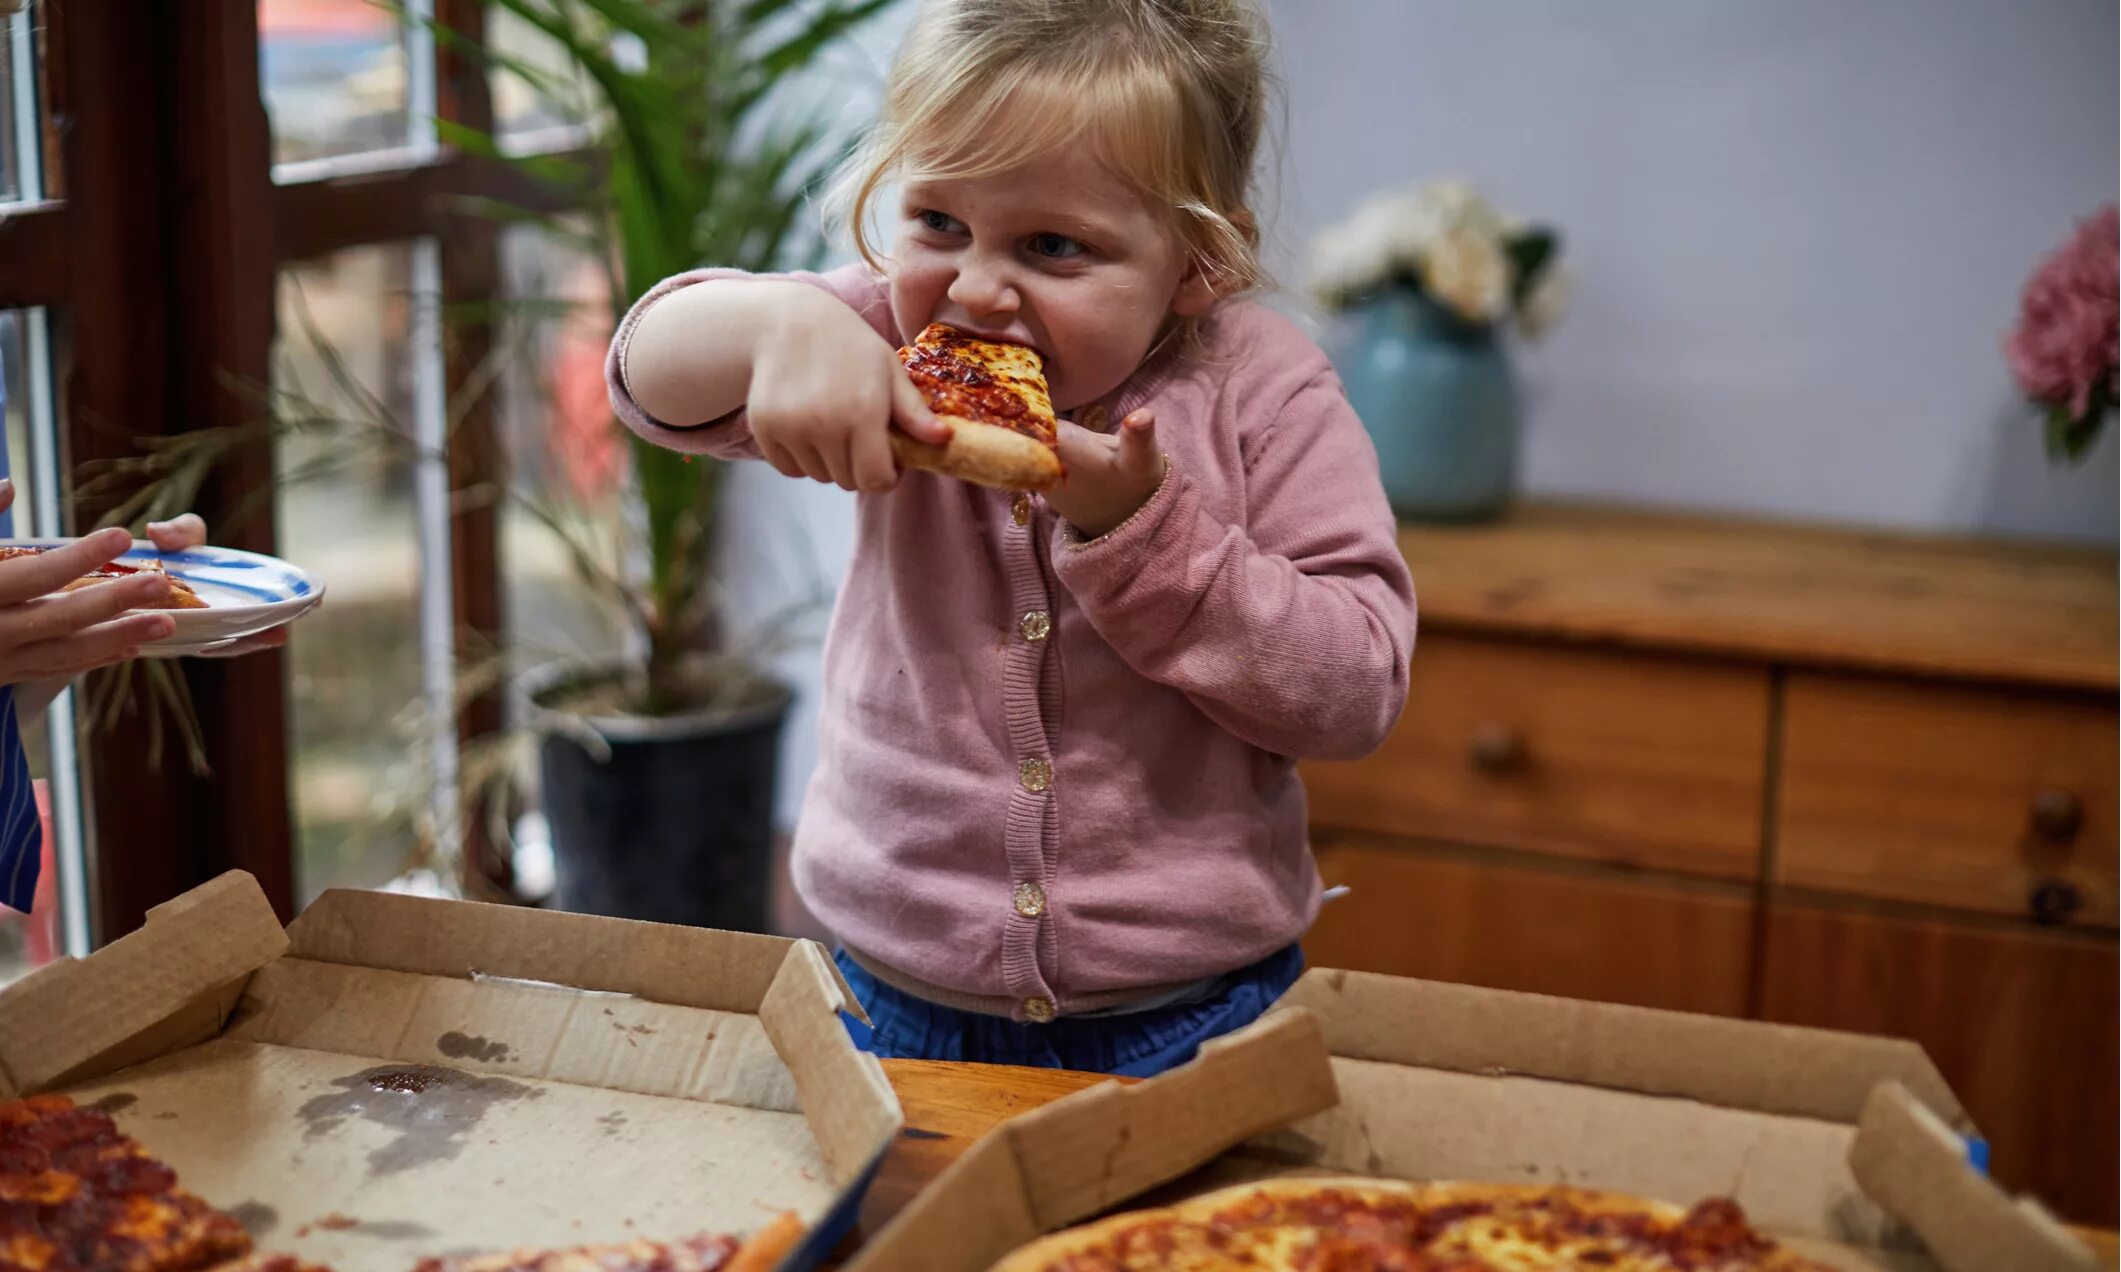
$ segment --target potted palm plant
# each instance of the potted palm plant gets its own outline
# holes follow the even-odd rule
[[[515,684],[526,720],[538,736],[540,792],[553,837],[556,905],[633,917],[762,930],[767,925],[778,739],[790,691],[732,644],[710,580],[725,466],[630,439],[638,565],[626,591],[634,640],[630,656],[593,662],[556,662],[528,670]],[[527,176],[564,187],[568,202],[588,210],[590,253],[609,266],[612,323],[661,279],[708,263],[761,271],[786,265],[808,195],[839,155],[814,119],[790,119],[774,91],[890,0],[498,0],[494,7],[543,34],[560,56],[560,76],[438,24],[437,39],[457,42],[496,71],[558,95],[560,78],[576,86],[595,161],[579,165],[519,161]],[[497,138],[443,123],[442,141],[512,163]]]

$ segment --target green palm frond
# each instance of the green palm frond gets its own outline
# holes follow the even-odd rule
[[[526,176],[589,198],[595,254],[612,269],[614,321],[660,279],[709,263],[762,271],[788,263],[802,211],[838,155],[819,121],[774,108],[774,91],[895,0],[493,0],[496,7],[544,35],[592,96],[598,168],[585,174],[580,164],[512,159],[496,137],[451,125],[442,138],[462,150],[516,165]],[[658,712],[691,706],[677,668],[725,638],[725,620],[702,581],[708,573],[720,506],[722,465],[704,457],[680,456],[635,439],[630,450],[646,538],[644,594],[637,608],[647,651],[646,711]],[[495,65],[513,65],[489,49]]]

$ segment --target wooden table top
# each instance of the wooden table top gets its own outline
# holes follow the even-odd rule
[[[1914,534],[1557,503],[1528,503],[1494,524],[1402,526],[1399,543],[1415,578],[1424,629],[1586,641],[1798,665],[2033,684],[2111,692],[2121,680],[2121,596],[2114,549]]]
[[[921,1190],[971,1145],[1000,1122],[1107,1079],[1099,1074],[932,1061],[884,1060],[885,1072],[901,1099],[907,1127],[885,1161],[863,1205],[857,1229],[856,1242],[866,1243]],[[2078,1230],[2110,1270],[2121,1266],[2114,1232]]]

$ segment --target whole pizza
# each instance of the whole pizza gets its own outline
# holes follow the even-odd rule
[[[1728,1199],[1706,1200],[1689,1209],[1619,1194],[1563,1187],[1308,1178],[1270,1181],[1228,1188],[1164,1208],[1130,1212],[1043,1238],[1002,1259],[991,1272],[1504,1272],[1586,1269],[1639,1272],[1830,1272],[1824,1266],[1789,1252],[1751,1228],[1740,1208]]]

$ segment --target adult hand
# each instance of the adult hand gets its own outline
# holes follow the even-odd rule
[[[145,528],[149,538],[162,552],[177,552],[204,545],[208,540],[207,527],[202,518],[194,513],[184,513],[168,521],[149,523]],[[230,645],[197,655],[201,657],[226,658],[284,646],[288,639],[288,626],[284,625],[241,639]]]
[[[34,555],[0,560],[0,685],[69,678],[135,657],[143,644],[168,636],[175,628],[168,613],[130,612],[164,594],[166,582],[147,574],[63,593],[64,586],[117,558],[132,547],[131,536],[121,528],[107,528],[61,547]],[[11,481],[0,479],[0,512],[12,505],[16,491]]]

